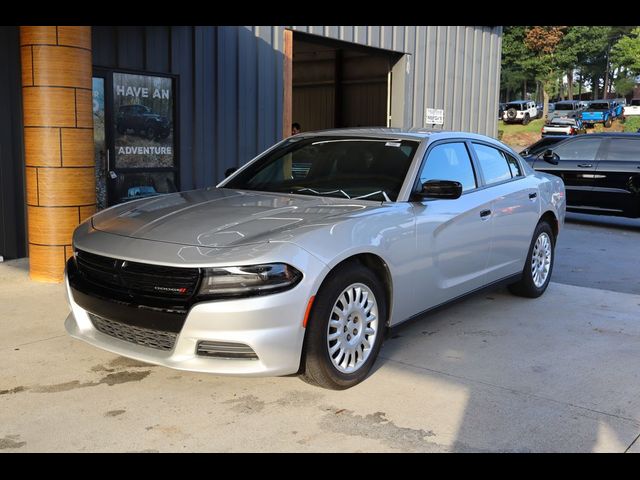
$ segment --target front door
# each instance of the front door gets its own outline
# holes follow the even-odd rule
[[[463,140],[437,144],[429,150],[419,176],[420,184],[430,180],[455,180],[463,184],[463,195],[457,199],[428,199],[415,203],[418,257],[416,261],[417,270],[416,297],[421,305],[421,310],[433,307],[481,286],[485,283],[485,273],[488,261],[492,234],[491,209],[492,193],[486,189],[479,189],[467,145]]]
[[[174,192],[179,189],[175,112],[176,81],[173,77],[165,75],[115,71],[103,69],[94,69],[94,139],[96,150],[98,204],[100,208],[136,199]]]
[[[561,143],[552,149],[560,158],[557,166],[544,161],[540,153],[534,164],[534,169],[562,177],[565,184],[567,199],[567,207],[578,211],[587,210],[597,205],[593,194],[596,178],[596,170],[602,143],[602,137],[578,136],[577,138]]]

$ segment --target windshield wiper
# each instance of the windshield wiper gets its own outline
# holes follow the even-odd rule
[[[351,198],[347,193],[340,189],[331,191],[324,192],[320,192],[310,188],[306,188],[299,189],[294,192],[299,193],[305,191],[309,191],[315,194],[320,195],[327,195],[337,193],[342,193],[347,199],[351,199]]]
[[[375,191],[368,194],[362,195],[357,197],[353,197],[353,199],[361,199],[369,197],[378,194],[382,194],[385,200],[385,201],[389,202],[391,201],[387,194],[384,190],[378,190],[380,191]]]

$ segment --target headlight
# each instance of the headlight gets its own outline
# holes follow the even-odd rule
[[[213,268],[203,268],[203,276],[198,295],[213,298],[247,296],[275,293],[289,289],[295,286],[302,279],[302,273],[290,265],[278,263],[260,265]]]

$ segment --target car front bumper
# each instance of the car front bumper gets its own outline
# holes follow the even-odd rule
[[[308,301],[317,289],[317,279],[322,277],[323,264],[318,263],[314,265],[317,275],[306,275],[300,283],[291,290],[270,295],[238,299],[201,302],[192,306],[171,350],[165,351],[129,342],[101,332],[95,327],[89,316],[90,312],[78,304],[74,297],[75,290],[70,286],[68,278],[65,273],[67,297],[71,310],[65,322],[65,328],[71,336],[108,351],[144,362],[182,370],[211,373],[222,375],[251,376],[273,376],[293,374],[299,370],[304,334],[303,321]],[[196,348],[199,341],[230,342],[249,346],[257,355],[258,359],[216,358],[197,355]]]

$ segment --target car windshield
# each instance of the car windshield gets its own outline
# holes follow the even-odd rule
[[[297,139],[293,139],[265,155],[231,179],[223,188],[230,188],[270,192],[288,193],[381,201],[395,201],[397,197],[419,142],[410,140],[378,138],[317,136]]]
[[[559,104],[556,104],[555,110],[561,111],[564,110],[574,110],[575,108],[576,107],[572,104],[563,104],[557,103]]]
[[[517,110],[521,110],[524,109],[524,104],[516,103],[510,103],[506,105],[506,109],[510,109],[512,108]]]
[[[608,103],[600,102],[594,102],[596,103],[591,103],[590,106],[591,109],[601,110],[605,110],[609,108],[609,104]]]

